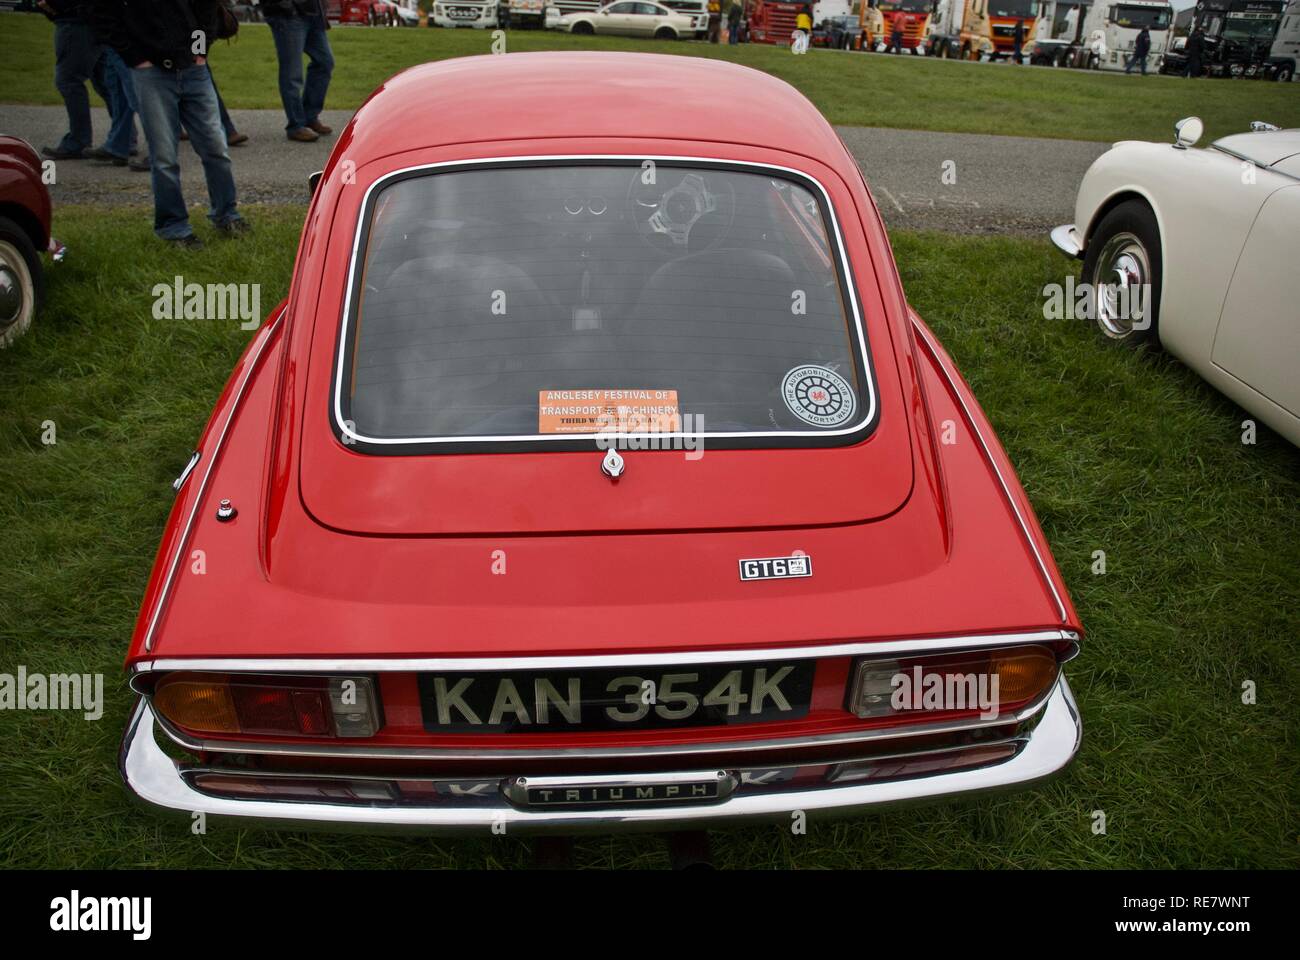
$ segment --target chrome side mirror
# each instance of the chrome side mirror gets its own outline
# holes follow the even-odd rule
[[[1198,142],[1204,131],[1203,124],[1199,117],[1188,117],[1178,121],[1175,125],[1176,134],[1174,148],[1182,150],[1194,145]]]
[[[1280,128],[1273,124],[1259,120],[1250,122],[1250,128],[1252,132],[1271,132],[1276,131]]]

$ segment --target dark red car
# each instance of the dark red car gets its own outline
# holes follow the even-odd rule
[[[646,54],[562,52],[473,57],[414,67],[382,85],[345,129],[313,193],[288,297],[251,340],[184,471],[125,664],[140,699],[124,739],[120,768],[131,791],[158,808],[291,824],[497,832],[658,827],[749,818],[781,819],[1030,784],[1060,771],[1077,752],[1081,724],[1061,666],[1077,652],[1082,630],[1025,494],[979,406],[935,337],[908,306],[877,209],[853,158],[814,106],[778,78],[721,61]],[[473,95],[430,101],[428,89],[464,89]]]
[[[48,190],[42,178],[42,160],[31,145],[16,137],[0,135],[0,347],[7,346],[27,330],[41,305],[44,291],[42,252],[48,252],[54,260],[62,260],[65,248],[51,237],[51,203]]]

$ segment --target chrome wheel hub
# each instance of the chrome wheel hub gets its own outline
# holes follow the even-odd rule
[[[1150,259],[1141,241],[1132,233],[1122,232],[1109,239],[1099,255],[1091,282],[1094,288],[1097,321],[1106,335],[1118,339],[1126,338],[1135,330],[1135,321],[1140,329],[1145,329],[1145,322],[1150,320],[1142,314],[1150,310],[1149,287],[1151,280]]]

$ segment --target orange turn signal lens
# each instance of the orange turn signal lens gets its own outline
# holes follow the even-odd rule
[[[238,733],[240,728],[229,686],[224,676],[178,673],[167,676],[159,683],[153,695],[153,704],[160,714],[175,725],[191,731],[206,733]]]
[[[1034,700],[1055,681],[1058,671],[1057,659],[1052,651],[1043,646],[1027,646],[993,651],[991,673],[998,677],[1000,699],[1004,703]]]

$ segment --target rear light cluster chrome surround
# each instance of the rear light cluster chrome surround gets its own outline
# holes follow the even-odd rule
[[[923,710],[910,712],[895,723],[846,731],[745,740],[706,740],[668,745],[617,744],[580,747],[456,747],[349,743],[347,735],[307,736],[295,732],[298,742],[284,744],[249,731],[247,737],[218,729],[206,731],[175,722],[162,702],[153,704],[158,726],[180,747],[194,753],[239,754],[389,760],[460,760],[479,758],[495,760],[600,759],[746,753],[822,747],[949,733],[1024,722],[1040,711],[1051,688],[1051,683],[1035,698],[1014,703],[1003,697],[1009,708],[993,716],[980,716],[978,711],[947,711],[931,717]],[[711,650],[656,654],[614,654],[581,658],[586,666],[742,662],[772,659],[814,659],[849,656],[858,658],[851,675],[846,707],[852,713],[851,700],[864,663],[910,663],[957,657],[987,658],[989,652],[1034,650],[1053,658],[1054,680],[1060,665],[1077,654],[1079,636],[1071,630],[1048,630],[1028,633],[855,643],[775,649]],[[133,665],[132,688],[152,698],[180,671],[190,675],[297,675],[298,679],[368,679],[386,671],[406,673],[449,669],[492,671],[554,668],[575,663],[573,657],[516,657],[498,658],[191,660],[158,659]],[[383,724],[377,681],[369,687],[376,730]]]

